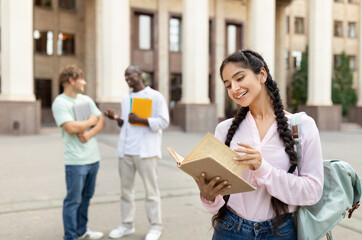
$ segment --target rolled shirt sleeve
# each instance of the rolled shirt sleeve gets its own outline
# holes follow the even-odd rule
[[[157,94],[154,100],[155,102],[156,100],[155,107],[155,113],[151,115],[151,116],[148,120],[149,126],[152,131],[156,132],[163,129],[167,128],[169,125],[169,114],[167,105],[162,95],[161,94]]]

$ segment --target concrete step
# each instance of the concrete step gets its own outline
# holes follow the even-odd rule
[[[168,128],[165,129],[165,131],[166,131],[175,132],[173,131],[179,132],[183,132],[183,129],[179,126],[171,124]]]
[[[350,122],[342,122],[341,127],[341,131],[347,131],[362,130],[362,126],[356,123]],[[40,130],[40,134],[48,134],[61,133],[60,128],[56,127],[54,127],[42,126]],[[170,125],[165,131],[170,132],[183,132],[183,130],[180,126],[174,125]]]
[[[341,126],[341,130],[343,131],[347,131],[360,130],[362,129],[362,126],[357,123],[351,122],[342,122]]]
[[[61,133],[61,132],[60,128],[56,127],[43,127],[43,125],[40,129],[40,134],[48,134]]]

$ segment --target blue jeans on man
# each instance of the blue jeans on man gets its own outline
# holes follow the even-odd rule
[[[94,193],[95,189],[96,178],[99,167],[99,162],[94,163],[86,165],[65,165],[66,178],[66,182],[67,194],[64,200],[63,206],[63,210],[64,238],[66,240],[76,240],[85,233],[87,229],[88,213],[88,209],[90,201]]]

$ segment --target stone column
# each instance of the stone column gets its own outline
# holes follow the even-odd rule
[[[96,73],[97,75],[96,58],[97,55],[96,50],[96,10],[96,0],[88,0],[84,3],[85,7],[85,39],[86,37],[85,46],[85,70],[84,68],[85,74],[85,78],[87,82],[86,89],[86,94],[91,97],[95,99],[96,97],[96,93],[97,89],[96,84]]]
[[[275,18],[276,0],[249,0],[248,4],[250,12],[249,19],[250,23],[249,32],[250,33],[248,47],[249,45],[252,50],[256,51],[262,55],[268,65],[271,74],[274,78],[275,68],[275,29]]]
[[[158,58],[159,86],[159,90],[165,98],[166,102],[169,103],[169,80],[170,76],[169,71],[169,16],[167,0],[158,0],[158,34]]]
[[[307,106],[301,106],[298,110],[305,111],[314,118],[320,130],[338,130],[340,129],[342,117],[341,106],[333,106],[331,99],[332,63],[332,28],[333,24],[332,9],[333,2],[329,0],[320,0],[318,1],[310,0],[309,5],[310,20],[309,23],[309,37],[308,88],[308,95]]]
[[[130,9],[129,0],[109,0],[105,1],[101,0],[96,0],[96,53],[96,84],[97,88],[96,93],[96,100],[102,112],[106,108],[112,108],[118,113],[120,113],[120,102],[122,97],[130,91],[124,77],[125,69],[129,66],[130,62]],[[107,119],[106,122],[106,126],[103,132],[118,132],[115,122]]]
[[[359,72],[358,83],[358,90],[357,94],[358,98],[357,106],[361,108],[362,108],[362,33],[362,4],[360,1],[360,9],[359,7],[360,12],[360,16],[359,31],[360,35],[359,33],[359,63],[358,68]],[[362,121],[362,116],[360,118]]]
[[[219,120],[225,117],[225,95],[226,91],[224,85],[221,80],[220,75],[219,68],[222,62],[225,57],[225,25],[224,4],[225,0],[215,0],[215,22],[216,20],[215,29],[215,36],[216,34],[215,43],[215,82],[215,89],[216,87],[215,96],[215,100],[217,108],[217,116]]]
[[[357,95],[358,99],[357,106],[355,107],[349,107],[348,112],[348,120],[352,122],[356,122],[362,126],[362,34],[361,36],[362,30],[362,4],[360,1],[360,6],[359,10],[360,12],[359,33],[359,52],[358,57],[359,59],[358,64],[359,62],[358,69],[358,89]]]
[[[183,0],[183,32],[182,40],[183,44],[182,69],[182,97],[179,104],[175,105],[175,118],[176,124],[180,125],[185,131],[211,131],[213,132],[217,121],[216,116],[216,109],[215,105],[211,104],[208,95],[208,66],[209,62],[208,47],[209,38],[208,37],[208,10],[209,12],[208,0]]]
[[[284,2],[277,2],[276,9],[276,27],[275,29],[276,33],[275,56],[275,72],[274,79],[277,81],[279,90],[280,90],[280,95],[283,102],[284,107],[287,108],[287,74],[285,57],[286,49],[286,16],[285,12],[288,5]]]
[[[185,104],[208,104],[210,103],[207,86],[208,86],[208,40],[209,42],[208,33],[208,0],[201,0],[197,1],[189,0],[183,0],[183,42],[182,77],[183,81],[182,96],[181,102]]]
[[[34,89],[33,56],[33,1],[11,0],[1,0],[1,69],[2,79],[0,98],[0,133],[15,134],[32,134],[39,133],[40,129],[40,102],[35,100]]]

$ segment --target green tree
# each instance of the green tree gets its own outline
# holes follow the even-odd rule
[[[305,52],[302,53],[302,56],[300,68],[295,71],[293,75],[292,86],[292,106],[294,111],[298,111],[297,110],[298,105],[302,105],[306,104],[307,99],[308,95],[308,47],[307,45]]]
[[[338,57],[337,63],[333,70],[332,85],[332,100],[334,104],[341,104],[342,108],[343,116],[346,116],[348,112],[348,107],[356,104],[357,100],[357,95],[355,90],[353,87],[353,76],[352,72],[350,68],[350,64],[349,57],[343,51]]]

